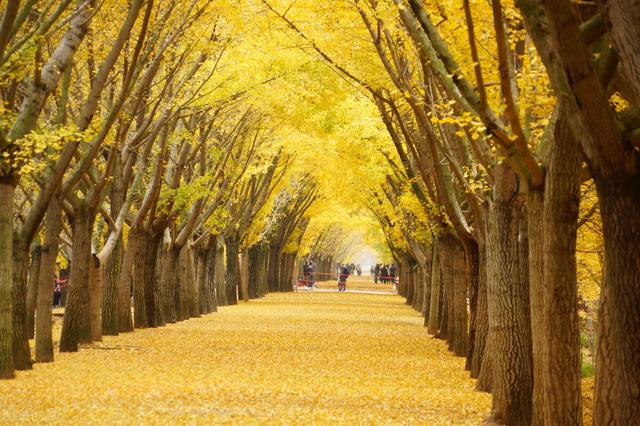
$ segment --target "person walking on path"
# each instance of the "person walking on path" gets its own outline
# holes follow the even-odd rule
[[[340,271],[338,279],[338,291],[342,292],[346,291],[346,281],[349,274],[349,270],[347,266],[345,266],[347,265],[340,267],[339,271]]]

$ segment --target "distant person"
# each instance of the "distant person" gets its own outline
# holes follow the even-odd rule
[[[389,282],[389,269],[388,265],[384,265],[381,270],[381,279],[383,284],[385,284]]]
[[[308,267],[309,271],[309,278],[310,288],[315,288],[316,286],[315,275],[316,267],[315,263],[312,259],[309,263]]]
[[[374,268],[374,283],[377,284],[379,280],[380,277],[381,267],[380,263],[377,263]]]
[[[349,275],[349,268],[346,264],[340,268],[340,271],[338,279],[338,291],[342,292],[346,291],[346,284],[347,278]]]
[[[391,265],[389,269],[389,273],[391,282],[395,284],[396,280],[397,271],[397,267],[394,262],[394,264]]]

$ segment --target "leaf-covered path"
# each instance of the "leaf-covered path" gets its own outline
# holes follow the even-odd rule
[[[220,309],[218,313],[157,329],[149,329],[113,337],[73,354],[56,354],[56,363],[35,365],[34,371],[20,372],[16,380],[0,382],[0,423],[30,422],[77,423],[186,423],[193,424],[228,423],[324,423],[361,424],[366,423],[479,424],[490,410],[490,395],[473,391],[474,383],[464,370],[464,360],[450,355],[443,342],[429,337],[422,326],[420,316],[405,305],[399,296],[346,293],[301,292],[285,294],[272,294],[261,300]]]

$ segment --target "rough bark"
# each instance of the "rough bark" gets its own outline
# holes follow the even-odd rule
[[[146,271],[145,263],[148,250],[147,241],[144,230],[140,228],[134,228],[130,230],[128,239],[132,252],[130,280],[133,291],[133,324],[134,328],[148,328],[148,317],[146,309],[145,280],[143,275]]]
[[[53,197],[47,211],[44,243],[41,253],[40,271],[39,275],[37,305],[36,339],[35,346],[36,358],[36,362],[53,362],[54,356],[52,334],[52,296],[53,278],[55,275],[56,260],[59,247],[59,236],[62,226],[62,214],[60,202],[57,197]]]
[[[479,378],[481,373],[482,363],[487,346],[488,330],[487,291],[486,251],[486,243],[483,242],[478,245],[478,267],[477,286],[478,290],[477,293],[475,328],[475,337],[473,340],[473,351],[470,369],[472,378]]]
[[[519,240],[521,203],[518,197],[518,183],[515,174],[508,166],[501,164],[495,169],[496,183],[494,189],[494,199],[489,220],[496,221],[490,228],[495,240],[495,254],[492,259],[488,273],[496,278],[488,282],[492,285],[488,288],[489,319],[491,331],[493,381],[492,379],[493,403],[492,418],[495,422],[511,425],[527,425],[531,424],[532,408],[532,378],[531,329],[529,309],[529,290],[523,276],[520,263]]]
[[[640,176],[636,176],[621,185],[611,184],[604,179],[596,177],[601,211],[605,249],[604,268],[597,327],[598,333],[595,396],[594,424],[634,424],[640,417],[640,238],[640,189]]]
[[[544,370],[545,378],[543,383],[545,398],[545,424],[578,425],[582,423],[581,400],[581,363],[577,284],[576,256],[577,224],[579,211],[580,186],[578,177],[581,161],[580,147],[562,116],[555,128],[555,139],[550,151],[545,186],[543,224],[544,243],[543,247],[544,257],[543,261],[545,290],[544,305],[547,319],[544,323],[548,355],[548,369]]]
[[[13,336],[12,340],[13,352],[13,363],[16,370],[24,370],[31,369],[32,365],[26,326],[26,293],[29,253],[28,243],[24,237],[18,234],[14,233],[13,242],[13,285],[12,294],[13,302],[12,306],[13,310]]]
[[[15,188],[14,183],[7,180],[7,177],[0,180],[0,379],[14,378],[14,368],[12,342],[13,342],[13,302],[12,296],[13,270],[12,258],[13,254],[13,200]]]
[[[74,352],[78,350],[78,343],[91,343],[90,291],[89,287],[91,262],[91,232],[93,225],[93,216],[84,205],[75,210],[75,215],[72,220],[72,235],[73,261],[71,265],[71,273],[69,281],[69,292],[64,315],[60,346],[60,352]]]
[[[104,285],[102,303],[102,331],[103,335],[118,335],[119,331],[118,318],[119,297],[118,290],[123,257],[123,250],[122,237],[117,242],[113,251],[109,257],[103,269],[103,281]]]
[[[543,217],[544,207],[544,192],[542,188],[531,188],[528,193],[527,205],[528,219],[528,232],[530,236],[529,257],[530,289],[530,298],[533,366],[533,406],[532,421],[534,425],[543,425],[546,408],[545,381],[545,370],[548,366],[548,355],[549,347],[545,334],[548,329],[548,317],[545,311],[545,305],[546,281],[544,277],[544,257],[543,253],[544,241]]]

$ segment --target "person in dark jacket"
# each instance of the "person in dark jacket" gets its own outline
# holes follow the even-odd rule
[[[347,278],[349,274],[349,270],[348,266],[345,265],[340,267],[340,273],[338,279],[338,291],[342,291],[342,292],[346,291],[346,284]]]

